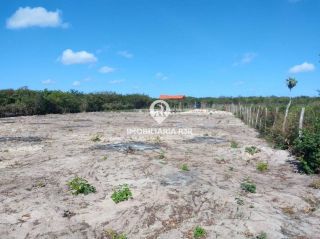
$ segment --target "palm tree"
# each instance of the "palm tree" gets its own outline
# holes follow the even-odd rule
[[[282,131],[285,132],[287,118],[289,109],[291,105],[292,99],[291,95],[291,91],[297,84],[298,83],[296,79],[291,77],[289,77],[286,81],[287,86],[290,91],[290,100],[286,108],[285,116],[283,124]]]

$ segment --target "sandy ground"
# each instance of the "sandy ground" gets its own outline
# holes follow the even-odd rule
[[[23,117],[0,119],[0,238],[106,238],[105,231],[109,229],[124,233],[130,238],[156,238],[169,239],[192,238],[192,231],[198,224],[207,230],[207,238],[253,238],[262,231],[266,232],[269,238],[320,238],[320,190],[307,187],[315,177],[303,175],[296,173],[288,152],[273,149],[251,129],[227,112],[199,113],[172,114],[160,127],[147,113],[88,113]],[[127,128],[192,128],[192,135],[127,135]],[[76,176],[84,177],[96,188],[98,192],[87,195],[72,195],[66,183]],[[115,186],[127,183],[133,194],[133,199],[116,204],[110,199]],[[257,189],[256,193],[245,193],[240,187],[240,183],[249,178],[256,184]],[[256,170],[256,163],[265,160],[269,165],[269,171],[262,173]],[[245,152],[246,146],[256,146],[262,151],[252,156]],[[230,143],[233,139],[239,143],[239,148],[231,148]],[[187,164],[191,171],[185,172],[181,170],[181,164]],[[91,139],[98,134],[102,141],[94,142]],[[69,212],[69,217],[65,217],[65,211]],[[130,147],[122,143],[129,143]]]

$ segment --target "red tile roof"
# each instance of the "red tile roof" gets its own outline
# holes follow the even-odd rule
[[[185,96],[183,95],[160,95],[159,99],[160,98],[162,100],[181,100],[185,98]]]

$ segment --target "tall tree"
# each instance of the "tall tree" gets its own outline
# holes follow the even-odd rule
[[[286,81],[287,86],[290,91],[290,99],[288,104],[286,108],[285,116],[283,124],[282,131],[285,132],[287,119],[290,106],[291,106],[292,99],[291,92],[292,90],[297,84],[298,83],[296,79],[294,78],[289,77]]]

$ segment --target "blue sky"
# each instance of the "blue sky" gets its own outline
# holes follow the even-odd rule
[[[193,96],[209,96],[288,95],[288,90],[285,85],[285,79],[290,76],[296,77],[299,82],[292,95],[317,95],[316,89],[320,89],[319,65],[320,41],[320,0],[314,0],[90,0],[67,1],[63,0],[35,0],[31,1],[17,0],[1,0],[0,5],[0,42],[1,66],[0,89],[27,86],[32,89],[59,89],[63,90],[76,89],[83,92],[114,91],[121,93],[143,93],[155,96],[162,94],[183,94]]]

